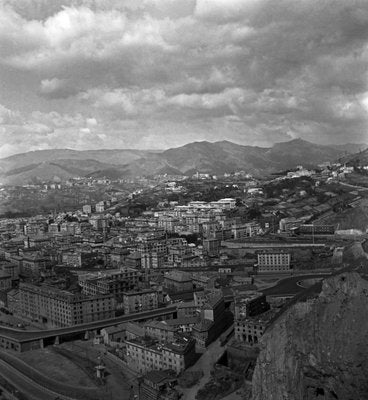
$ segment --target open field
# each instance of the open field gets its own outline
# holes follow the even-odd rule
[[[40,349],[22,353],[19,356],[23,361],[32,366],[50,378],[66,384],[87,387],[96,387],[95,383],[88,377],[88,375],[79,368],[70,360],[54,351],[52,347],[47,347],[49,348]]]

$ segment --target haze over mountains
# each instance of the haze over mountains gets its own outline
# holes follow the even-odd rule
[[[227,172],[243,170],[256,175],[275,172],[294,167],[301,164],[306,167],[312,167],[319,163],[326,161],[334,161],[338,159],[365,149],[368,145],[360,144],[334,145],[318,145],[300,139],[296,139],[288,142],[276,143],[272,148],[239,145],[228,141],[223,141],[212,143],[204,141],[190,143],[181,147],[160,151],[119,149],[115,150],[95,150],[79,151],[66,149],[44,150],[29,152],[8,157],[0,160],[0,183],[5,184],[20,185],[33,182],[53,180],[64,180],[72,177],[83,176],[107,177],[113,179],[129,176],[161,174],[180,174],[191,175],[198,171],[203,173],[220,174]]]

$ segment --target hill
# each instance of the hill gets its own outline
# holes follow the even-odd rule
[[[366,383],[368,348],[366,337],[368,322],[366,318],[368,282],[355,272],[348,272],[327,278],[323,281],[321,293],[312,299],[291,305],[266,331],[261,342],[261,349],[254,372],[252,383],[252,400],[273,400],[364,399],[368,399],[368,388]]]
[[[53,149],[49,150],[41,150],[18,154],[6,158],[0,159],[0,174],[12,169],[18,168],[36,163],[52,161],[63,159],[64,160],[92,160],[111,164],[124,165],[142,157],[149,152],[144,150],[133,150],[127,149],[107,150],[103,149],[99,150],[92,150],[80,151],[68,149]]]
[[[345,163],[349,166],[361,166],[368,165],[368,148],[365,148],[367,149],[357,152],[358,153],[343,156],[340,160],[340,162]]]
[[[165,168],[173,169],[187,175],[193,174],[197,171],[204,173],[221,174],[227,172],[243,170],[253,174],[263,174],[293,168],[300,164],[306,167],[312,167],[325,161],[334,161],[343,155],[346,151],[338,147],[318,145],[300,139],[296,139],[288,142],[276,143],[272,148],[239,145],[228,141],[223,141],[212,143],[206,141],[190,143],[181,147],[169,149],[159,154],[150,155],[138,160],[133,161],[129,166],[130,173],[134,175],[145,175],[154,173]]]
[[[53,149],[51,150],[45,150],[35,151],[14,155],[6,158],[0,159],[0,181],[2,184],[17,185],[22,185],[27,183],[43,181],[59,181],[78,176],[86,176],[94,174],[97,177],[105,176],[110,178],[114,178],[127,175],[126,167],[122,167],[150,153],[149,151],[141,150],[120,149],[114,150],[93,150],[81,151],[66,149]]]
[[[74,177],[81,176],[86,176],[90,171],[103,170],[109,168],[110,164],[101,163],[101,162],[93,160],[58,159],[54,161],[43,161],[39,163],[34,163],[7,171],[3,174],[1,179],[3,183],[7,183],[15,185],[21,185],[28,182],[36,183],[39,182],[51,181],[58,182]]]
[[[346,157],[347,148],[355,149],[357,145],[349,145],[345,148],[338,146],[322,146],[299,139],[287,142],[277,143],[271,148],[239,145],[228,141],[222,141],[213,143],[205,141],[190,143],[178,148],[173,148],[160,152],[137,150],[98,150],[80,151],[65,149],[35,151],[0,159],[0,181],[4,184],[23,184],[34,181],[58,179],[62,180],[75,176],[89,176],[100,177],[104,176],[114,179],[126,176],[148,175],[169,173],[190,175],[196,172],[215,174],[243,170],[252,174],[260,175],[296,167],[300,164],[307,167],[312,167],[319,163],[326,161],[334,161],[342,157]]]

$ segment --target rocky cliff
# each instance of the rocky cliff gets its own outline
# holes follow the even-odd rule
[[[368,282],[355,272],[348,272],[326,279],[323,283],[321,292],[316,298],[296,304],[284,313],[266,332],[262,340],[262,347],[255,370],[252,384],[253,400],[331,400],[368,400]]]

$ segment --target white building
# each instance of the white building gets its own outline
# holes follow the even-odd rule
[[[290,265],[291,257],[290,253],[288,253],[281,251],[264,251],[266,252],[261,252],[257,254],[257,264],[258,272],[281,272],[290,271]]]

